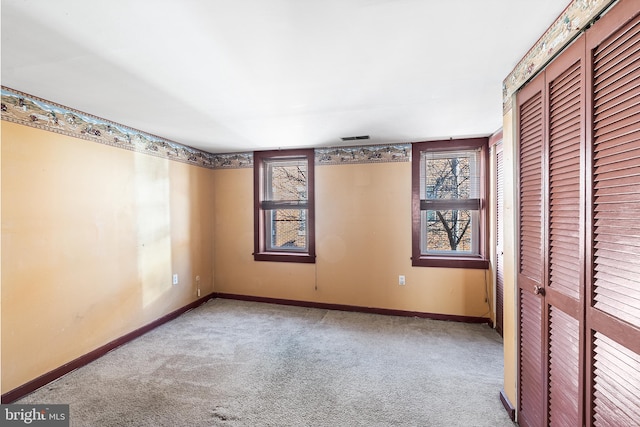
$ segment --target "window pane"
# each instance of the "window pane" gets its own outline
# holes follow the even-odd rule
[[[301,200],[307,200],[307,163],[306,159],[296,159],[294,160],[284,160],[266,161],[265,200],[274,201]]]
[[[412,266],[467,268],[489,268],[489,263],[486,254],[486,198],[487,184],[486,175],[488,138],[471,138],[420,142],[412,144]]]
[[[477,165],[478,151],[470,151],[434,152],[423,152],[421,168],[421,199],[466,199],[479,197],[479,173]]]
[[[478,252],[474,246],[474,229],[477,216],[477,211],[467,210],[450,210],[442,211],[426,210],[422,211],[421,220],[422,229],[421,250],[423,254],[436,253],[462,253],[469,254]]]
[[[277,209],[265,211],[266,219],[266,231],[269,243],[267,250],[286,251],[306,251],[307,247],[307,232],[306,227],[307,209]]]
[[[315,153],[313,149],[255,151],[254,156],[254,228],[256,232],[254,236],[254,260],[261,261],[315,263],[315,253],[314,212],[315,208],[314,191],[314,161]]]

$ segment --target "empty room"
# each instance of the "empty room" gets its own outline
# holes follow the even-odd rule
[[[450,0],[265,0],[161,1],[1,0],[1,348],[2,425],[146,426],[637,426],[640,414],[640,137],[640,0]]]

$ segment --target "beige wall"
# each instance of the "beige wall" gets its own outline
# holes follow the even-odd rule
[[[516,388],[517,384],[516,309],[515,303],[516,299],[516,251],[517,245],[516,238],[517,234],[516,223],[516,184],[517,180],[516,173],[516,161],[515,130],[513,124],[514,119],[512,109],[505,113],[503,123],[503,148],[504,170],[504,216],[503,220],[504,232],[504,284],[503,307],[504,374],[504,390],[512,405],[516,405],[517,401]]]
[[[482,270],[411,267],[411,162],[316,166],[316,222],[317,264],[296,264],[253,261],[253,169],[215,170],[215,291],[265,297],[467,316],[489,317],[489,307],[485,300],[485,291],[491,288],[491,275]],[[401,274],[406,276],[406,286],[398,286],[398,278]]]
[[[316,211],[317,264],[253,262],[253,169],[208,170],[3,121],[1,153],[2,165],[2,393],[6,392],[197,299],[195,276],[200,275],[202,296],[213,292],[466,316],[490,317],[486,292],[492,293],[492,273],[478,270],[411,267],[411,166],[410,162],[316,166]],[[171,286],[171,274],[178,273],[181,283]],[[397,285],[399,274],[406,275],[406,286]]]
[[[3,121],[1,150],[2,168],[2,305],[2,393],[8,391],[197,299],[195,276],[200,275],[202,296],[213,292],[212,246],[213,220],[213,171],[65,136]],[[179,274],[179,285],[172,286],[172,273]]]

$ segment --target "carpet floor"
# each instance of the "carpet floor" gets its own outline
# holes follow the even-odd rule
[[[503,352],[501,337],[486,325],[327,310],[220,299],[215,299],[113,351],[101,358],[45,386],[15,403],[69,403],[71,425],[84,427],[147,426],[438,426],[513,426],[498,397],[503,384]]]

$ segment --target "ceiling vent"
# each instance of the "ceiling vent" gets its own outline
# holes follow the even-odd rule
[[[362,136],[358,136],[342,137],[341,140],[344,141],[366,140],[370,139],[370,136],[368,135],[364,135]]]

